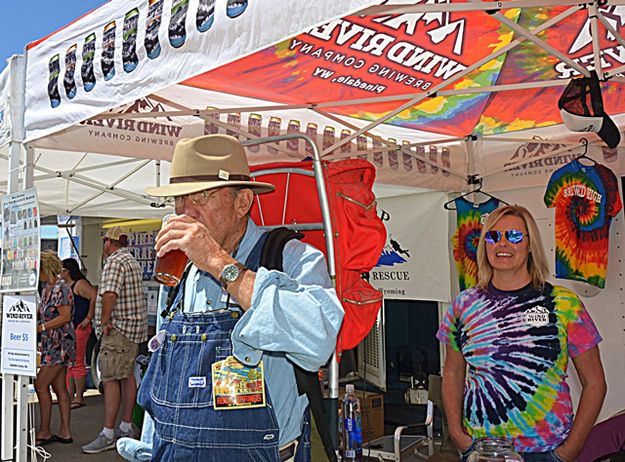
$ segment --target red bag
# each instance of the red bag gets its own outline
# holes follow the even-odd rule
[[[375,167],[365,160],[348,159],[322,163],[333,231],[336,274],[336,291],[345,311],[344,319],[337,341],[337,351],[339,359],[342,351],[353,348],[364,339],[374,324],[382,301],[382,294],[361,277],[362,273],[368,272],[376,265],[386,240],[386,229],[377,214],[375,198],[372,189],[375,176]],[[255,177],[257,180],[274,184],[277,188],[274,192],[257,196],[256,205],[252,211],[252,217],[258,225],[286,225],[322,222],[322,216],[314,177],[297,174],[274,173]],[[272,164],[251,167],[252,171],[288,167],[312,172],[312,161],[305,162]],[[322,231],[307,231],[303,240],[322,250],[327,257],[325,241]]]

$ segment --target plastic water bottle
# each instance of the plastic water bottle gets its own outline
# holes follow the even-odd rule
[[[362,462],[362,429],[361,422],[360,403],[358,398],[354,393],[354,388],[353,384],[346,384],[346,393],[342,403],[342,460],[345,462]]]

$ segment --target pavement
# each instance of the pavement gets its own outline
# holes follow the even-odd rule
[[[72,444],[50,443],[43,448],[53,456],[46,461],[87,461],[91,462],[120,461],[125,461],[114,449],[97,454],[83,454],[80,448],[92,441],[98,434],[102,428],[104,417],[104,411],[103,396],[95,390],[88,390],[85,400],[86,405],[80,408],[72,410],[70,426],[74,441]],[[53,406],[51,430],[54,434],[58,430],[59,415],[57,406]],[[38,407],[35,403],[36,422],[38,426],[39,418]],[[41,456],[38,460],[42,460]]]

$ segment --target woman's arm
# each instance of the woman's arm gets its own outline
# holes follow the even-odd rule
[[[557,454],[566,461],[575,461],[599,414],[607,389],[598,347],[596,346],[573,358],[573,363],[579,377],[582,386],[582,390],[577,411],[575,415],[572,427],[565,442],[556,449]]]
[[[462,423],[463,417],[463,413],[462,409],[463,403],[466,368],[466,362],[462,354],[454,350],[448,345],[446,347],[446,355],[443,372],[442,385],[442,391],[443,403],[449,429],[451,439],[457,449],[462,451],[468,449],[472,443],[472,439],[466,432]]]
[[[75,294],[80,296],[89,300],[89,310],[86,318],[81,322],[80,327],[85,328],[90,324],[93,319],[95,315],[95,309],[97,294],[95,287],[93,287],[89,281],[85,279],[80,279],[75,285]]]
[[[37,331],[38,333],[43,331],[43,325],[46,331],[60,327],[70,322],[71,320],[71,307],[68,305],[64,305],[62,306],[58,306],[57,309],[59,315],[53,319],[39,324],[37,327]]]

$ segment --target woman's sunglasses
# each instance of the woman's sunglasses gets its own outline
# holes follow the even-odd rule
[[[505,234],[506,239],[513,244],[517,244],[521,243],[526,235],[521,231],[515,229],[511,229],[504,232],[496,230],[491,230],[486,232],[484,236],[485,241],[490,244],[494,244],[500,241],[502,237],[502,234]]]

